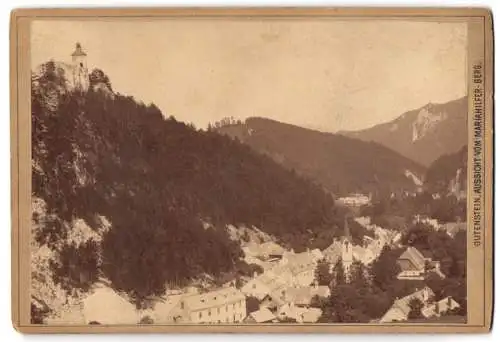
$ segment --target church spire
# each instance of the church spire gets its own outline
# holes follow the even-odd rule
[[[346,214],[344,217],[344,239],[347,241],[351,241],[352,239],[348,223],[348,218]]]
[[[350,272],[351,266],[354,260],[353,253],[352,239],[349,228],[348,221],[348,215],[345,215],[344,220],[344,235],[342,243],[342,255],[341,253],[342,262],[345,273],[346,281],[349,282],[350,280]]]

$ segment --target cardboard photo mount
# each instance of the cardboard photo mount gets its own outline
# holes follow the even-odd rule
[[[490,331],[492,321],[493,297],[493,139],[493,32],[491,11],[483,8],[360,8],[124,8],[88,9],[84,8],[46,9],[15,9],[11,15],[10,45],[11,133],[12,219],[12,321],[15,329],[23,333],[242,333],[485,333]],[[299,20],[306,18],[310,20],[327,18],[333,20],[352,19],[375,20],[386,19],[440,21],[462,21],[468,24],[467,76],[469,112],[468,160],[467,253],[467,289],[468,315],[466,323],[409,323],[363,324],[224,324],[211,325],[189,324],[161,325],[38,325],[30,323],[30,252],[29,239],[31,219],[31,190],[30,45],[30,24],[36,20],[153,20],[175,18],[233,19],[237,18],[258,19],[262,17]]]

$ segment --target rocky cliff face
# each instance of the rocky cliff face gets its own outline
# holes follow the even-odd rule
[[[379,143],[423,165],[428,166],[442,155],[457,152],[467,141],[467,100],[465,97],[460,99],[441,104],[428,104],[422,107],[405,113],[391,122],[381,124],[364,130],[352,132],[340,132],[344,135],[366,141],[371,141]]]

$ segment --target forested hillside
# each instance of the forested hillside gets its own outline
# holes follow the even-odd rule
[[[373,193],[383,190],[388,192],[413,191],[417,188],[414,180],[408,176],[408,172],[421,178],[425,171],[424,167],[381,145],[373,142],[367,142],[337,134],[324,133],[268,119],[255,117],[247,119],[243,124],[216,125],[215,130],[223,134],[228,135],[245,143],[261,153],[268,155],[287,168],[293,170],[313,180],[333,193],[337,195],[347,194],[351,192]]]
[[[425,186],[432,192],[436,192],[442,194],[446,194],[458,190],[466,190],[467,180],[467,147],[465,144],[458,152],[444,155],[439,158],[431,164],[426,174],[425,181]]]
[[[331,237],[342,235],[343,214],[334,205],[331,195],[293,171],[285,169],[269,158],[254,151],[248,146],[218,133],[199,130],[172,117],[166,118],[155,105],[146,105],[133,98],[112,93],[110,80],[99,69],[92,74],[90,91],[80,91],[69,88],[62,69],[50,61],[40,74],[33,74],[32,85],[33,196],[45,202],[43,218],[33,217],[38,224],[34,233],[38,246],[47,246],[55,253],[57,262],[51,264],[58,284],[67,288],[85,288],[101,274],[110,279],[115,289],[124,290],[137,300],[163,291],[166,282],[182,284],[202,274],[216,274],[239,268],[242,253],[239,245],[229,239],[224,228],[226,224],[254,226],[274,236],[287,246],[300,249],[318,242],[318,238],[331,243]],[[83,220],[98,236],[79,243],[66,243],[75,226],[74,220]],[[110,223],[103,229],[103,219]]]

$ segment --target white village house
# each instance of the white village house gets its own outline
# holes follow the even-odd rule
[[[246,300],[244,294],[240,291],[233,287],[229,287],[205,293],[184,296],[180,302],[180,308],[183,313],[183,321],[191,323],[234,323],[241,322],[247,316],[246,307]]]
[[[336,200],[337,203],[347,206],[352,207],[361,207],[361,206],[369,204],[371,201],[371,194],[368,196],[362,194],[356,193],[350,195],[345,197],[341,197]]]
[[[309,286],[315,281],[315,271],[318,261],[322,259],[323,255],[319,249],[299,253],[285,252],[282,259],[280,260],[279,265],[275,270],[282,269],[281,273],[281,277],[286,281],[293,286]]]

